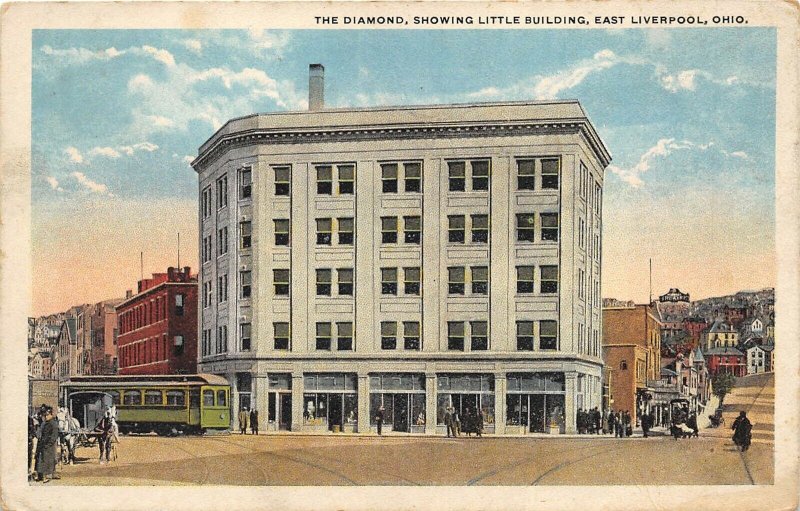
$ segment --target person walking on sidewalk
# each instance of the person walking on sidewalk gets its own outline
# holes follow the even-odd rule
[[[378,435],[382,435],[382,427],[384,419],[385,409],[383,405],[381,405],[378,410],[375,418],[377,425],[377,431]]]
[[[447,437],[451,437],[451,436],[455,437],[455,432],[453,416],[453,409],[449,406],[445,411],[444,421],[446,427]]]
[[[249,419],[249,414],[247,408],[243,407],[240,411],[238,415],[240,434],[246,435],[247,431]]]
[[[259,430],[259,421],[258,412],[255,408],[251,410],[249,420],[250,418],[250,423],[251,433],[258,436]]]
[[[46,483],[52,479],[61,479],[56,473],[56,446],[58,442],[58,426],[52,408],[48,406],[44,409],[41,433],[37,447],[36,465],[35,469],[41,482]]]

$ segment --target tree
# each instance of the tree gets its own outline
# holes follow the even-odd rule
[[[720,400],[720,405],[722,404],[726,395],[732,390],[735,385],[735,379],[733,375],[729,373],[716,373],[711,380],[713,392]]]

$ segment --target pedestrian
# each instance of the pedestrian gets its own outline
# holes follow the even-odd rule
[[[615,429],[615,416],[612,408],[611,410],[610,408],[607,420],[608,424],[607,423],[608,429],[610,434],[615,435],[616,430]]]
[[[251,433],[258,436],[259,430],[259,423],[258,412],[254,407],[250,413],[249,420],[250,418],[250,423]]]
[[[651,426],[651,416],[648,414],[644,414],[641,419],[641,425],[643,433],[643,438],[648,438],[648,434]]]
[[[249,414],[247,408],[243,407],[240,411],[238,415],[240,434],[246,434],[248,425],[249,418]]]
[[[748,450],[752,439],[752,425],[746,415],[746,411],[741,411],[739,416],[737,417],[732,426],[734,433],[732,438],[737,447],[741,449],[742,452]]]
[[[598,407],[594,407],[593,417],[595,426],[595,430],[596,434],[600,435],[603,431],[602,420],[603,414],[599,411]]]
[[[456,437],[460,436],[461,432],[461,418],[459,413],[454,408],[453,413],[453,418],[455,434]]]
[[[60,479],[59,475],[55,473],[56,465],[56,447],[59,437],[58,425],[54,415],[52,407],[48,406],[44,408],[42,417],[43,419],[39,441],[37,447],[36,465],[35,469],[41,482],[46,483],[53,479]]]
[[[624,432],[626,437],[630,437],[632,434],[632,418],[629,411],[626,410],[624,416]]]
[[[113,426],[110,411],[106,411],[104,416],[94,429],[99,432],[98,439],[98,443],[100,454],[99,460],[100,464],[104,464],[110,462],[110,456]]]
[[[466,436],[471,436],[473,429],[473,410],[466,407],[463,422],[463,426]]]
[[[483,430],[484,426],[484,420],[483,413],[481,409],[476,409],[475,423],[476,433],[478,437],[482,437]]]
[[[33,475],[32,470],[32,463],[34,459],[35,450],[34,452],[37,429],[37,423],[36,419],[32,416],[28,416],[28,447],[27,470],[28,478],[31,479]]]
[[[385,409],[383,405],[381,405],[378,410],[375,418],[377,425],[377,431],[378,435],[382,435],[382,427],[384,419],[385,411]]]
[[[448,407],[445,411],[444,421],[446,427],[447,437],[455,436],[455,433],[453,417],[452,408]]]
[[[623,437],[623,414],[617,410],[614,417],[615,431],[615,435],[618,439]]]
[[[697,416],[695,412],[692,412],[689,417],[686,423],[688,427],[692,429],[692,436],[697,438],[699,435],[699,428],[697,420]]]

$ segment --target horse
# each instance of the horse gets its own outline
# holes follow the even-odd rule
[[[75,459],[75,450],[77,438],[80,431],[80,422],[75,418],[64,408],[59,408],[57,415],[60,444],[61,442],[62,461],[73,466]],[[64,457],[64,449],[66,448],[67,453],[66,460]]]

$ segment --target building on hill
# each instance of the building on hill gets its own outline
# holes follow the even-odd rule
[[[714,347],[703,352],[705,358],[708,364],[709,372],[712,376],[721,373],[727,373],[738,377],[746,375],[747,367],[746,355],[736,348],[732,347]]]
[[[739,334],[733,327],[733,326],[720,319],[717,319],[708,331],[706,336],[705,347],[706,350],[721,347],[736,347],[739,342]]]
[[[728,324],[735,328],[739,326],[742,321],[744,321],[747,316],[747,306],[739,303],[731,305],[726,305],[723,309],[725,320]]]
[[[708,322],[702,317],[697,317],[691,316],[684,319],[683,324],[683,329],[688,333],[691,340],[696,346],[702,345],[701,340],[704,340],[705,333],[709,326]]]
[[[445,409],[483,409],[487,432],[575,432],[576,409],[601,406],[602,385],[600,272],[603,174],[610,158],[578,101],[545,101],[336,109],[323,107],[323,66],[310,68],[310,111],[260,114],[230,120],[201,147],[193,166],[199,177],[201,281],[208,304],[199,318],[201,371],[226,376],[233,386],[234,404],[268,411],[264,420],[279,429],[370,431],[378,406],[385,406],[387,423],[393,430],[433,433],[444,430]]]
[[[118,374],[126,375],[188,374],[197,372],[197,344],[198,284],[197,275],[191,275],[189,266],[182,269],[169,267],[166,273],[157,273],[138,282],[137,294],[133,295],[130,291],[124,300],[116,306],[118,329],[117,344]]]
[[[774,345],[758,345],[756,344],[746,349],[747,359],[747,374],[756,374],[774,371],[774,363],[773,359],[774,349]]]
[[[65,380],[80,374],[78,351],[77,324],[76,317],[68,315],[62,323],[59,337],[53,353],[55,354],[53,376],[60,380]]]

